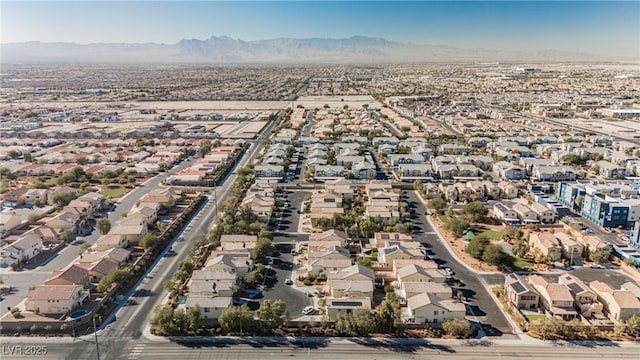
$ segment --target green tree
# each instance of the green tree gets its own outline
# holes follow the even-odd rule
[[[482,253],[482,260],[492,265],[507,265],[509,261],[509,255],[504,252],[502,248],[498,245],[494,244],[487,245]]]
[[[452,232],[455,237],[461,237],[467,229],[469,229],[470,224],[466,219],[459,217],[455,217],[450,219],[446,222],[444,226],[445,230]]]
[[[60,234],[60,239],[67,243],[71,241],[73,238],[74,234],[72,230],[70,229],[64,229]]]
[[[88,162],[87,158],[83,156],[80,156],[75,159],[76,164],[81,165],[87,165],[88,163]]]
[[[446,200],[440,197],[438,197],[428,201],[428,207],[434,210],[439,214],[441,214],[444,209],[447,205],[447,204]]]
[[[523,239],[518,239],[518,241],[517,239],[513,245],[512,250],[512,251],[514,255],[521,258],[524,257],[528,253],[529,249],[529,245],[527,241]]]
[[[212,148],[212,145],[210,141],[208,140],[204,140],[206,141],[203,141],[198,150],[198,155],[201,159],[202,158],[208,154],[209,154]]]
[[[108,234],[111,229],[111,225],[110,221],[106,218],[100,218],[97,222],[95,227],[99,230],[102,235]]]
[[[472,202],[464,205],[460,213],[465,216],[468,217],[470,222],[477,222],[481,220],[488,214],[488,210],[481,202],[477,201]]]
[[[152,248],[156,246],[159,243],[160,239],[155,235],[151,233],[147,233],[140,239],[139,244],[142,247],[146,249]]]
[[[101,279],[98,284],[97,289],[100,292],[105,292],[111,289],[113,284],[121,284],[128,280],[130,273],[128,270],[122,269],[115,269]]]
[[[262,302],[260,307],[257,311],[257,315],[259,319],[263,324],[265,326],[270,329],[279,328],[283,326],[285,320],[284,316],[286,311],[286,304],[281,300],[273,300],[267,299]]]
[[[574,201],[574,209],[580,209],[582,208],[582,204],[584,200],[584,196],[580,195],[579,196],[578,195]]]
[[[52,196],[51,200],[55,205],[59,207],[63,207],[67,205],[74,199],[78,196],[75,192],[63,192],[61,193],[57,193]]]
[[[201,310],[198,304],[194,307],[191,307],[187,309],[185,313],[186,317],[187,326],[186,326],[189,331],[193,333],[197,332],[199,323],[201,316]]]
[[[482,257],[483,253],[487,247],[490,243],[490,239],[485,236],[486,235],[480,235],[474,236],[465,248],[465,251],[473,257],[478,259]]]
[[[272,242],[269,238],[259,238],[253,250],[254,258],[259,259],[272,255],[275,250],[275,247]]]
[[[604,257],[601,251],[593,250],[594,251],[589,251],[589,258],[594,262],[598,264],[602,263],[602,262],[604,259]]]
[[[232,306],[225,309],[220,316],[218,320],[222,330],[226,333],[244,333],[253,329],[255,322],[253,315],[249,308],[245,305],[240,306]]]
[[[472,337],[474,332],[472,327],[468,320],[461,319],[452,319],[444,322],[442,326],[444,330],[447,334],[451,335],[458,339],[468,338]]]

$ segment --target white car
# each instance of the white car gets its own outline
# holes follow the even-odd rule
[[[314,310],[313,306],[305,306],[307,307],[303,308],[302,313],[305,315],[309,315],[315,312],[315,308]]]
[[[454,274],[453,270],[448,267],[447,267],[443,269],[447,275],[448,276],[453,276]]]

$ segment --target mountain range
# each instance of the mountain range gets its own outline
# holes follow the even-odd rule
[[[584,61],[605,60],[593,55],[552,50],[533,52],[506,51],[477,48],[471,49],[437,45],[426,45],[399,43],[380,38],[357,36],[337,39],[329,38],[281,38],[266,40],[246,41],[225,36],[213,36],[205,40],[193,39],[183,39],[174,44],[146,43],[102,43],[82,44],[62,42],[51,43],[39,42],[10,43],[0,45],[0,62],[5,63],[289,63],[396,63],[494,61]]]

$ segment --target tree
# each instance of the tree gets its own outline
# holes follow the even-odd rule
[[[155,235],[151,233],[147,233],[140,239],[139,244],[142,247],[146,249],[152,248],[156,246],[159,243],[160,239]]]
[[[250,310],[245,304],[241,306],[232,306],[225,309],[220,316],[218,320],[222,330],[226,333],[243,333],[252,329],[255,322],[253,315]]]
[[[447,206],[447,204],[446,200],[440,197],[439,197],[432,199],[427,203],[428,207],[434,210],[439,214],[442,213],[443,209]]]
[[[446,333],[453,336],[458,339],[467,338],[472,337],[474,332],[472,327],[468,320],[460,319],[452,319],[444,322],[442,326]]]
[[[602,263],[602,262],[604,259],[604,257],[601,251],[593,250],[594,251],[589,251],[589,258],[594,262],[598,264]]]
[[[97,222],[96,226],[97,228],[100,232],[103,235],[108,234],[111,229],[111,225],[110,221],[106,218],[100,218]]]
[[[507,264],[509,260],[509,255],[504,252],[501,246],[494,244],[487,245],[482,253],[482,260],[492,265],[498,265],[498,266]]]
[[[60,239],[67,243],[71,241],[73,237],[74,234],[72,230],[70,229],[64,229],[60,234]]]
[[[115,269],[101,279],[98,284],[97,289],[100,292],[105,292],[111,289],[113,284],[120,284],[129,279],[130,273],[128,270],[122,269]]]
[[[204,140],[206,141],[203,141],[198,150],[198,154],[200,158],[202,158],[208,154],[209,154],[212,148],[212,145],[210,141],[208,140]]]
[[[465,216],[468,217],[470,222],[477,222],[481,220],[488,214],[488,210],[483,204],[478,201],[474,201],[464,205],[460,213]]]
[[[76,164],[81,165],[87,165],[88,161],[86,157],[82,156],[80,156],[75,159]]]
[[[584,200],[584,196],[583,195],[578,195],[574,201],[574,209],[580,209],[582,208],[582,204]]]
[[[198,331],[198,326],[201,316],[201,311],[199,305],[194,306],[196,307],[191,307],[187,309],[185,313],[186,317],[187,326],[186,326],[188,330],[194,333]]]
[[[507,226],[505,230],[503,232],[502,239],[508,241],[517,240],[521,239],[524,235],[523,231],[520,228],[512,226]]]
[[[63,192],[61,193],[57,193],[52,196],[51,200],[53,203],[59,207],[63,207],[67,205],[74,199],[78,196],[75,192]]]
[[[514,255],[521,258],[525,256],[528,253],[529,249],[529,245],[527,241],[523,239],[520,239],[516,240],[512,248],[512,251]]]
[[[284,316],[286,311],[286,304],[281,300],[273,300],[267,299],[262,302],[260,307],[257,311],[257,315],[261,322],[270,329],[279,328],[283,326],[285,320]]]
[[[467,220],[460,217],[455,217],[448,220],[445,224],[444,228],[449,231],[452,232],[455,237],[461,237],[464,233],[469,227],[470,225]]]
[[[267,238],[259,238],[253,250],[254,258],[259,259],[272,255],[275,250],[275,246],[273,245],[271,240]]]
[[[489,238],[483,235],[477,235],[468,243],[464,250],[473,257],[478,259],[482,257],[483,253],[487,247],[490,243]]]
[[[627,319],[624,331],[629,335],[636,337],[640,337],[640,317],[634,314],[631,317]]]

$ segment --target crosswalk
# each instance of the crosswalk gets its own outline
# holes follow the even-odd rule
[[[138,359],[140,355],[142,355],[144,350],[146,346],[147,345],[143,343],[139,343],[134,346],[134,348],[129,352],[128,359],[131,360],[136,360]]]

